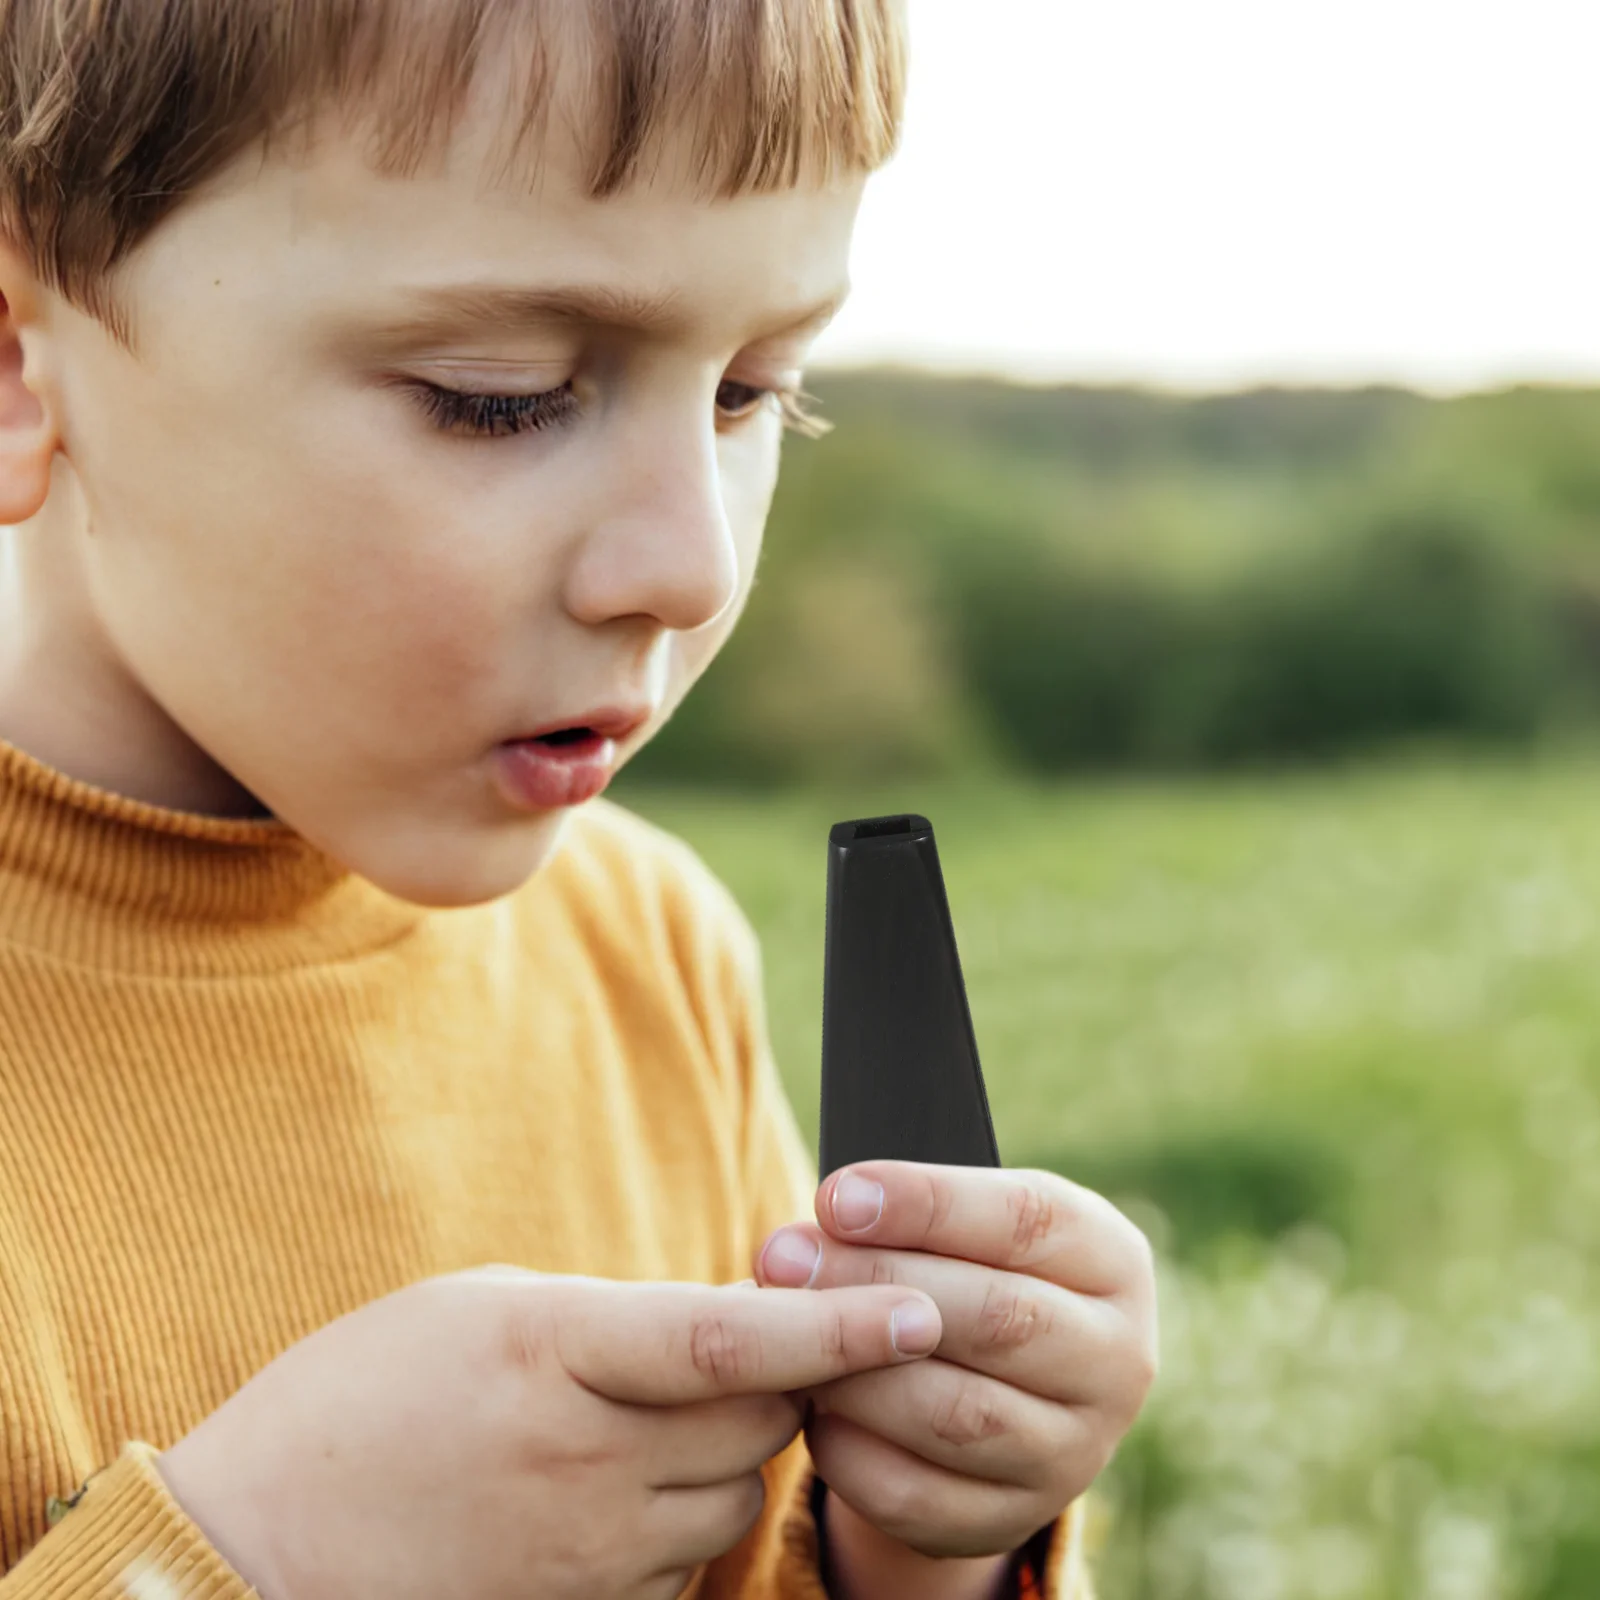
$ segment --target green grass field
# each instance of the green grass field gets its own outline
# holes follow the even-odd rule
[[[1600,1580],[1600,761],[1496,766],[1424,765],[1223,785],[911,788],[747,798],[618,787],[613,796],[690,840],[736,892],[763,936],[773,1043],[806,1131],[816,1132],[825,833],[840,818],[918,809],[935,822],[1001,1149],[1009,1166],[1048,1166],[1110,1193],[1152,1234],[1162,1262],[1163,1372],[1146,1415],[1104,1483],[1104,1600],[1590,1600]]]

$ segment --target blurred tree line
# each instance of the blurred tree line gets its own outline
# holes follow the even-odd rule
[[[1042,774],[1094,768],[1185,769],[1326,759],[1402,742],[1515,742],[1573,735],[1600,721],[1600,392],[1530,387],[1444,401],[1384,387],[1355,391],[1269,390],[1194,399],[1123,389],[1043,388],[887,371],[828,375],[812,384],[836,430],[821,441],[790,441],[756,586],[734,639],[634,769],[637,776],[750,785],[934,775],[989,760]]]

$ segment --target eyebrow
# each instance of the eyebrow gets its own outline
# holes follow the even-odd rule
[[[677,291],[650,292],[600,284],[541,287],[461,284],[417,287],[393,310],[374,313],[369,327],[385,345],[413,345],[473,331],[518,332],[565,325],[631,332],[661,338],[683,333],[691,323]],[[768,338],[808,331],[829,321],[845,301],[850,285],[842,284],[823,300],[790,313],[779,313],[759,337]]]

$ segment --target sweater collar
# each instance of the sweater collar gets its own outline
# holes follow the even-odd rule
[[[427,912],[391,896],[337,863],[280,821],[218,818],[164,809],[76,781],[0,740],[0,944],[20,945],[94,968],[201,976],[245,975],[355,956],[386,946],[415,929]]]

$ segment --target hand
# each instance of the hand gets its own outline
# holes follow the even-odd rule
[[[628,1283],[494,1267],[428,1279],[357,1309],[291,1347],[162,1456],[157,1464],[179,1503],[264,1600],[433,1599],[446,1594],[500,1600],[666,1600],[682,1591],[698,1565],[733,1548],[762,1514],[761,1466],[799,1432],[802,1408],[787,1392],[908,1359],[892,1343],[891,1315],[911,1305],[930,1315],[928,1346],[938,1337],[937,1312],[923,1294],[885,1287],[848,1287],[818,1295],[672,1283]]]
[[[826,1381],[809,1392],[813,1410],[805,1431],[811,1457],[834,1498],[892,1540],[927,1557],[984,1556],[1012,1551],[1065,1510],[1102,1471],[1143,1404],[1158,1365],[1152,1256],[1143,1234],[1106,1200],[1047,1171],[975,1168],[884,1160],[865,1162],[830,1175],[817,1192],[819,1227],[795,1223],[773,1233],[756,1259],[757,1282],[831,1292],[844,1285],[888,1284],[923,1290],[939,1305],[944,1332],[935,1357],[898,1370],[869,1371]]]

